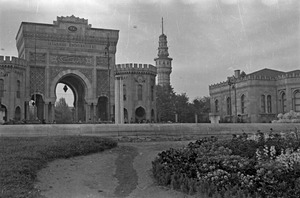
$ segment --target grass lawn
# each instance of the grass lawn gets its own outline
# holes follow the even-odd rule
[[[36,182],[37,172],[46,166],[48,162],[61,158],[68,158],[81,155],[85,155],[110,149],[117,146],[116,142],[107,138],[80,136],[50,136],[48,137],[0,137],[0,197],[27,197],[40,197],[39,192],[34,187],[34,183]]]

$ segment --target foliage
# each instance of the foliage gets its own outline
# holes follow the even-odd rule
[[[156,101],[157,107],[157,113],[158,121],[161,122],[166,122],[170,121],[174,122],[175,121],[174,114],[175,111],[174,102],[175,93],[172,87],[171,86],[165,87],[157,85],[157,91],[156,95],[157,97]]]
[[[175,114],[179,115],[178,116],[178,122],[185,123],[191,123],[195,122],[195,114],[198,114],[198,122],[209,122],[209,118],[208,115],[210,111],[210,102],[209,97],[197,98],[190,104],[189,99],[186,93],[176,94],[171,86],[164,87],[157,85],[157,98],[156,102],[157,106],[158,122],[175,122]]]
[[[58,102],[56,102],[55,107],[55,117],[56,123],[63,124],[71,123],[72,121],[72,113],[68,105],[65,100],[65,98],[60,98]]]
[[[152,163],[154,177],[159,184],[169,186],[174,189],[180,190],[186,193],[192,194],[196,193],[203,196],[216,197],[300,197],[300,144],[298,140],[295,136],[281,136],[273,133],[266,135],[258,132],[254,138],[244,134],[239,137],[234,136],[231,140],[226,140],[220,141],[213,137],[201,139],[194,142],[189,143],[188,146],[181,149],[170,149],[160,153]]]
[[[300,123],[300,115],[299,111],[297,114],[295,111],[291,110],[291,111],[284,114],[283,113],[279,113],[277,117],[279,119],[277,120],[273,120],[272,123]]]
[[[19,138],[9,137],[0,137],[0,154],[1,158],[0,169],[0,197],[17,197],[21,198],[36,197],[40,197],[39,193],[34,187],[34,183],[36,180],[37,172],[44,167],[49,162],[59,158],[69,158],[75,156],[88,154],[98,152],[118,146],[116,142],[108,139],[97,137],[67,136],[58,136],[54,137],[29,137],[31,138],[23,137]]]

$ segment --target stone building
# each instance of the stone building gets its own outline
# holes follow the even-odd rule
[[[0,102],[1,106],[0,113],[0,124],[9,119],[13,119],[20,120],[24,118],[24,113],[21,113],[26,111],[25,107],[26,95],[25,89],[26,87],[26,73],[28,64],[25,60],[14,57],[6,57],[0,56]]]
[[[115,72],[115,94],[116,118],[116,123],[133,123],[152,122],[156,121],[156,107],[155,78],[157,73],[157,69],[153,65],[141,64],[134,64],[122,64],[116,65]]]
[[[51,24],[22,22],[16,36],[18,58],[14,58],[0,56],[0,122],[10,120],[29,120],[31,110],[33,110],[34,119],[43,120],[49,123],[56,121],[54,109],[57,98],[55,91],[58,83],[63,83],[71,89],[74,95],[74,122],[109,121],[116,119],[116,123],[121,123],[135,121],[140,122],[144,120],[149,121],[156,121],[155,87],[156,67],[146,64],[138,64],[115,65],[116,49],[119,37],[119,30],[95,28],[85,19],[73,16],[59,17]],[[159,38],[159,56],[155,61],[160,69],[159,76],[165,76],[166,64],[170,74],[171,60],[168,56],[166,37],[163,33]],[[169,77],[160,82],[169,82]]]
[[[291,110],[298,112],[300,112],[300,70],[285,72],[269,69],[263,69],[249,74],[241,73],[240,70],[235,70],[234,76],[228,77],[227,81],[208,86],[211,99],[211,108],[210,119],[212,123],[223,122],[238,122],[259,123],[270,122],[275,119],[279,113],[285,113]]]

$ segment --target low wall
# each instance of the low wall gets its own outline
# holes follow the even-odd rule
[[[92,135],[112,137],[119,136],[203,136],[240,134],[244,132],[249,133],[255,133],[259,130],[263,132],[269,132],[271,128],[275,132],[284,132],[294,130],[296,128],[300,130],[300,124],[294,124],[290,123],[284,124],[280,123],[268,124],[261,123],[257,124],[205,124],[200,123],[198,124],[121,124],[79,124],[65,125],[61,124],[19,125],[0,125],[0,136],[38,136],[61,135]]]

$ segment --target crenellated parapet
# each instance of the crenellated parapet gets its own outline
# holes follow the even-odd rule
[[[154,66],[150,64],[144,64],[132,63],[128,63],[126,64],[119,64],[115,65],[115,75],[128,74],[147,74],[156,76],[157,72],[157,68]]]
[[[25,67],[23,68],[27,67],[27,61],[23,59],[15,57],[5,56],[0,56],[0,64],[1,66],[10,67],[14,67],[16,66],[21,67]]]
[[[91,24],[88,24],[88,20],[83,18],[76,17],[73,15],[69,16],[63,17],[65,16],[58,17],[57,15],[57,21],[53,21],[54,26],[55,25],[57,25],[61,22],[64,22],[73,23],[86,25],[90,27],[91,27]]]

